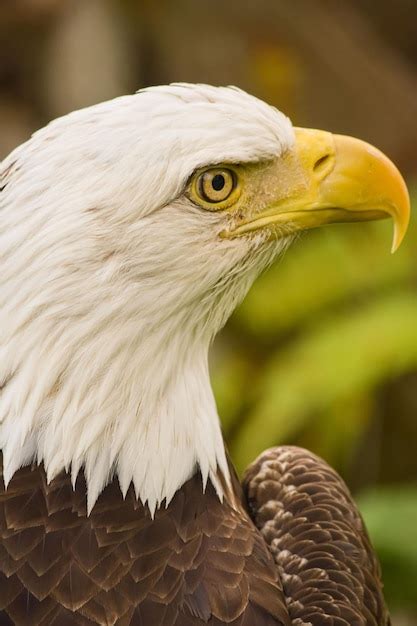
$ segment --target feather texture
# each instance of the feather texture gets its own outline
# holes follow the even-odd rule
[[[204,494],[199,473],[180,489],[168,507],[159,509],[153,520],[148,509],[138,502],[131,487],[124,500],[116,481],[107,486],[88,517],[86,507],[86,483],[80,475],[73,491],[69,474],[62,473],[48,485],[43,467],[25,467],[16,473],[7,491],[0,491],[0,624],[20,626],[73,626],[97,624],[101,626],[194,626],[207,624],[217,626],[390,626],[390,621],[383,599],[379,567],[361,518],[343,481],[329,466],[309,452],[291,446],[268,450],[248,469],[244,481],[248,509],[256,525],[250,520],[241,488],[232,470],[233,492],[221,503],[210,481]]]
[[[323,461],[308,451],[297,447],[283,446],[265,451],[248,469],[244,478],[244,487],[250,510],[256,525],[261,531],[273,555],[282,579],[290,617],[294,626],[388,626],[390,622],[383,596],[379,565],[360,514],[346,486],[338,474]]]
[[[226,501],[220,502],[210,481],[204,494],[200,474],[196,475],[179,490],[167,508],[159,508],[153,520],[148,509],[137,501],[131,487],[124,498],[116,481],[108,485],[88,517],[86,506],[86,483],[80,475],[73,491],[69,474],[62,473],[48,485],[43,467],[34,466],[18,470],[6,490],[0,489],[0,624],[20,626],[85,626],[95,624],[106,626],[194,626],[206,624],[244,626],[289,626],[288,615],[277,570],[261,535],[254,526],[242,505],[232,506]]]

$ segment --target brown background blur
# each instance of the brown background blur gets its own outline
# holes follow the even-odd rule
[[[262,448],[279,443],[293,443],[311,448],[331,462],[344,476],[359,502],[382,561],[388,598],[398,626],[417,624],[417,228],[413,219],[405,245],[393,258],[389,254],[390,225],[386,223],[335,227],[307,234],[285,257],[260,279],[217,342],[212,359],[212,375],[225,432],[235,461],[241,470]],[[0,159],[53,117],[152,84],[181,81],[235,84],[270,102],[288,114],[295,124],[355,135],[374,143],[396,161],[406,175],[413,197],[417,166],[417,2],[413,0],[209,0],[146,1],[141,0],[0,0]]]

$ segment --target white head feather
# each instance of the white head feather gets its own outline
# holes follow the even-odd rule
[[[18,468],[34,460],[44,463],[49,481],[63,469],[72,471],[73,481],[82,467],[87,479],[89,511],[107,482],[116,474],[124,494],[132,482],[138,496],[153,510],[166,498],[166,503],[199,466],[205,483],[209,477],[222,497],[217,471],[229,476],[220,427],[209,379],[207,358],[210,342],[282,243],[266,243],[264,236],[226,240],[218,238],[227,218],[220,212],[207,212],[196,206],[182,194],[188,179],[197,167],[224,162],[253,162],[279,156],[294,143],[290,121],[278,111],[238,89],[178,84],[152,88],[78,111],[50,123],[1,163],[0,226],[0,437],[6,484]]]

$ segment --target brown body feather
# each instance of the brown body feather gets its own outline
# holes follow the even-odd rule
[[[205,624],[243,626],[286,626],[290,624],[276,567],[264,541],[242,506],[237,509],[219,501],[210,483],[203,494],[201,479],[197,474],[180,489],[168,507],[158,510],[152,520],[147,508],[137,501],[131,488],[124,500],[116,481],[105,489],[88,518],[86,514],[85,483],[79,478],[74,492],[68,475],[63,473],[48,486],[42,467],[19,469],[6,491],[0,490],[0,625],[13,624],[20,626],[89,626],[93,624],[127,626],[195,626]]]
[[[105,489],[88,518],[86,514],[85,481],[80,477],[73,491],[68,474],[63,473],[48,486],[43,467],[25,467],[16,473],[7,490],[0,488],[0,626],[93,626],[195,626],[199,625],[264,626],[328,626],[385,626],[388,622],[381,593],[378,567],[360,518],[341,479],[321,461],[309,453],[293,448],[278,448],[263,454],[247,472],[245,484],[250,510],[258,530],[249,518],[238,482],[234,479],[234,493],[221,504],[210,483],[204,494],[198,473],[179,490],[170,505],[157,511],[154,519],[136,499],[131,488],[124,500],[116,481]]]

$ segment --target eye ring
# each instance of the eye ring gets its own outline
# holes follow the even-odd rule
[[[237,173],[229,167],[211,167],[197,173],[194,179],[191,189],[192,196],[202,206],[211,210],[218,210],[232,204],[236,199],[236,193],[239,188]]]

